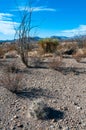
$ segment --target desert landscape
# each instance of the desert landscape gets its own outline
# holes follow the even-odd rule
[[[52,0],[4,0],[0,0],[0,130],[86,130],[86,0]]]
[[[22,62],[21,57],[22,56],[17,53],[13,44],[9,45],[6,53],[6,50],[5,53],[1,53],[0,66],[0,130],[86,130],[86,63],[85,46],[82,48],[78,47],[75,47],[75,43],[66,42],[64,43],[60,43],[57,47],[57,51],[51,52],[45,52],[55,49],[47,50],[50,49],[49,44],[48,45],[49,48],[47,48],[47,42],[44,42],[45,45],[46,43],[46,47],[40,46],[37,44],[28,51],[28,56],[29,68],[27,68],[25,64]],[[52,49],[52,44],[49,40],[50,44],[50,45]],[[1,44],[1,48],[2,50],[2,46]],[[3,47],[4,49],[4,44]],[[84,48],[84,53],[83,51]]]

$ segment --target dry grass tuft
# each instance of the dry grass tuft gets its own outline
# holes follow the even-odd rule
[[[59,56],[53,59],[52,60],[49,64],[49,68],[56,70],[60,69],[59,68],[62,64],[62,57]]]
[[[64,54],[71,55],[77,51],[78,47],[77,43],[68,42],[64,42],[60,44],[57,48],[57,54],[62,54],[63,55]]]
[[[77,51],[73,56],[74,59],[78,62],[80,62],[82,58],[86,58],[86,48],[81,48],[83,49],[78,49]]]
[[[6,58],[5,54],[10,54],[10,52],[12,56],[12,52],[15,53],[16,52],[17,54],[17,48],[16,44],[3,44],[1,45],[0,46],[0,58],[4,58],[4,55]],[[14,57],[14,54],[13,55]]]
[[[39,99],[35,100],[34,100],[31,105],[28,112],[28,117],[31,117],[37,119],[47,119],[48,117],[48,113],[49,115],[48,111],[46,111],[47,106],[44,102],[43,100]]]
[[[0,46],[0,58],[4,58],[3,57],[6,52],[3,47]]]
[[[20,70],[16,62],[13,62],[9,64],[4,68],[4,72],[7,73],[18,73]]]
[[[10,73],[5,73],[5,75],[4,73],[2,77],[1,75],[0,81],[0,85],[4,87],[13,93],[17,93],[18,92],[22,89],[23,85],[22,82],[23,76],[20,74],[16,74],[12,73],[14,74]]]
[[[12,62],[14,63],[12,63],[8,65],[4,68],[4,71],[1,77],[0,78],[0,85],[11,91],[11,92],[16,93],[22,89],[24,84],[23,79],[23,75],[19,73],[17,72],[19,72],[19,68],[18,67],[16,64],[17,63]]]

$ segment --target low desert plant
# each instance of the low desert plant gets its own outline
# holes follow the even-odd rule
[[[12,44],[8,44],[7,47],[6,45],[7,51],[12,51],[17,50],[17,45],[14,43],[10,43]]]
[[[0,46],[0,57],[3,58],[4,54],[9,52],[10,51],[16,51],[16,47],[17,49],[16,44],[4,44]]]
[[[57,54],[62,54],[63,55],[64,54],[71,55],[77,51],[78,47],[77,43],[69,42],[64,42],[60,44],[57,48]]]
[[[18,73],[20,69],[19,68],[16,62],[13,62],[9,64],[4,68],[4,71],[7,73]]]
[[[44,102],[44,101],[40,99],[36,99],[38,100],[33,101],[30,107],[29,106],[28,116],[36,119],[47,119],[48,117],[48,113],[49,115],[48,111],[46,111],[47,106]]]
[[[51,53],[55,52],[56,49],[59,44],[59,41],[57,39],[47,38],[45,39],[43,39],[38,42],[39,48],[39,50],[43,52],[44,53]]]
[[[60,69],[59,68],[62,64],[62,57],[58,56],[58,57],[52,59],[52,60],[49,64],[49,68],[56,70]]]
[[[18,92],[22,89],[23,85],[22,78],[23,80],[23,76],[20,74],[18,74],[14,73],[16,74],[12,73],[4,73],[0,78],[0,85],[4,87],[13,93],[17,93]]]
[[[0,46],[0,58],[4,58],[3,57],[6,51],[3,49],[4,48]]]
[[[86,35],[78,35],[80,36],[75,36],[73,39],[73,43],[74,41],[77,42],[79,48],[84,48],[85,47],[86,49]]]
[[[84,48],[82,49],[78,49],[77,51],[73,56],[74,59],[78,62],[80,62],[82,58],[86,58],[86,49]]]
[[[31,60],[30,66],[36,67],[40,67],[42,60],[42,58],[40,57],[32,57]]]

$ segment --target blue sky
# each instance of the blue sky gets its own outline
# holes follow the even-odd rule
[[[32,16],[32,22],[33,26],[38,25],[39,25],[38,28],[34,29],[30,36],[32,36],[49,37],[53,35],[60,36],[68,36],[68,37],[81,34],[84,35],[86,34],[86,0],[31,0],[33,1],[31,6],[34,8]],[[21,12],[22,13],[25,6],[27,5],[27,9],[29,10],[28,4],[26,4],[28,0],[0,0],[0,40],[9,39],[13,39],[14,37],[15,32],[15,28],[19,26],[20,22],[20,14]],[[19,12],[20,9],[20,13]]]

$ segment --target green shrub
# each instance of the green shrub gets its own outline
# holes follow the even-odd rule
[[[38,42],[41,52],[42,51],[45,53],[51,53],[55,52],[56,49],[59,44],[59,41],[57,39],[47,38],[45,39],[43,39]]]

